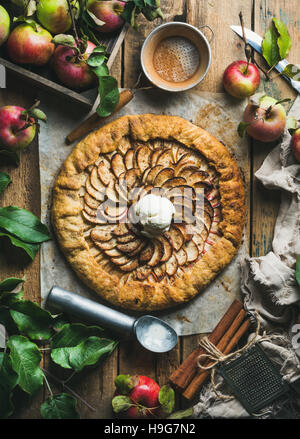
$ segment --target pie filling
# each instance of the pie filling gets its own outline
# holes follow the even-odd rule
[[[81,194],[83,208],[82,213],[85,225],[84,235],[91,253],[95,259],[109,274],[117,276],[123,284],[130,279],[142,281],[171,283],[192,267],[222,236],[218,226],[221,219],[220,197],[218,188],[219,176],[215,170],[199,152],[190,149],[177,142],[158,139],[146,142],[136,142],[127,136],[122,141],[117,150],[108,154],[101,154],[95,164],[86,169],[86,178]],[[156,196],[161,207],[154,205],[153,209],[141,211],[141,199],[149,194]],[[171,216],[165,211],[167,207],[162,204],[165,199],[165,205],[172,203]],[[166,217],[170,218],[170,224],[164,223]],[[158,222],[154,223],[155,214]],[[151,232],[146,233],[146,226]]]

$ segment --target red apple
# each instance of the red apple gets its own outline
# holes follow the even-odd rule
[[[154,380],[146,376],[138,376],[120,375],[115,379],[116,389],[115,396],[126,395],[133,405],[121,413],[128,418],[138,419],[151,418],[155,416],[158,412],[160,407],[159,397],[160,387]]]
[[[86,61],[96,46],[92,43],[88,42],[85,54],[78,57],[75,49],[60,45],[55,49],[53,67],[58,77],[63,84],[73,89],[83,90],[92,86],[96,79],[95,75],[85,61]]]
[[[88,10],[97,17],[97,19],[105,23],[105,24],[96,26],[98,31],[106,33],[113,32],[120,28],[124,23],[124,19],[120,16],[124,9],[125,3],[124,1],[114,0],[99,1],[97,0],[89,0],[87,6]]]
[[[255,65],[241,60],[234,62],[228,66],[224,73],[223,78],[223,82],[225,90],[231,95],[237,98],[241,99],[253,95],[256,91],[260,83],[260,76],[259,71]]]
[[[296,161],[300,163],[300,128],[298,128],[294,133],[291,140],[291,145],[293,154],[296,160]]]
[[[0,47],[7,39],[9,34],[10,28],[10,18],[5,8],[4,7],[0,5]]]
[[[8,55],[13,61],[19,64],[30,64],[38,66],[44,65],[48,63],[54,51],[54,45],[52,42],[52,37],[50,33],[37,24],[33,26],[25,23],[16,27],[11,33],[8,39],[7,46]]]
[[[259,105],[250,101],[245,110],[243,120],[247,124],[249,124],[246,129],[247,133],[253,138],[262,142],[271,142],[278,139],[284,131],[286,123],[286,113],[284,108],[281,104],[277,104],[277,102],[274,98],[267,96],[262,96],[259,100]]]
[[[29,124],[23,119],[21,113],[26,110],[22,107],[16,106],[5,106],[0,109],[0,146],[5,149],[15,151],[21,150],[27,147],[31,143],[35,136],[36,131],[36,127],[34,123],[34,119],[30,117],[29,122],[33,124],[24,129],[24,127]]]

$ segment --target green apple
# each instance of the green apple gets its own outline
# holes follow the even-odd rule
[[[0,5],[0,47],[7,39],[9,34],[10,28],[10,18],[5,8],[4,7]]]
[[[72,23],[68,7],[68,2],[65,0],[39,0],[37,7],[37,17],[40,23],[53,34],[57,34],[67,32],[71,27]],[[78,9],[78,1],[72,2],[72,4]]]

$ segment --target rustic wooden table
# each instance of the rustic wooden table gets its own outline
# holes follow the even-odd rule
[[[233,60],[244,59],[243,46],[240,39],[230,30],[229,25],[239,23],[238,13],[242,10],[246,26],[263,35],[274,16],[284,21],[289,29],[293,43],[289,58],[294,64],[300,64],[300,31],[299,0],[236,0],[232,1],[218,0],[161,0],[166,21],[185,21],[196,26],[207,24],[214,29],[215,39],[212,45],[212,65],[206,78],[198,88],[204,91],[222,92],[222,72]],[[167,354],[154,355],[141,349],[135,342],[123,343],[103,365],[72,379],[68,384],[97,410],[93,412],[80,402],[79,409],[82,418],[112,418],[110,401],[114,390],[114,377],[119,373],[142,374],[152,377],[162,384],[166,383],[169,375],[196,346],[200,336],[181,337],[177,347]],[[251,160],[249,164],[252,178],[248,188],[249,193],[248,226],[250,251],[253,256],[265,255],[271,248],[273,229],[279,203],[280,194],[275,191],[266,191],[253,175],[272,147],[253,141],[250,145],[251,151]],[[10,172],[13,182],[0,198],[0,206],[12,204],[29,209],[38,216],[40,212],[40,195],[38,153],[38,140],[22,156],[21,165],[17,168],[0,166],[1,171]],[[144,38],[159,22],[149,23],[141,19],[140,33],[130,29],[113,66],[112,71],[122,87],[133,87],[140,73],[139,54]],[[2,257],[0,261],[0,279],[10,276],[26,277],[25,294],[28,299],[40,302],[39,257],[32,263],[20,253],[10,252],[8,243],[1,241]],[[0,106],[10,104],[29,106],[38,95],[39,91],[28,86],[17,78],[9,76],[6,90],[0,91]],[[18,418],[40,418],[39,406],[47,393],[46,389],[29,401],[25,396],[21,396],[14,416]],[[263,86],[266,92],[278,97],[286,97],[295,98],[295,94],[283,79],[279,78],[268,83],[263,80]],[[178,400],[178,406],[185,404]]]

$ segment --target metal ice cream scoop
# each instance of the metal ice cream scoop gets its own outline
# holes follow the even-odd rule
[[[59,287],[55,286],[50,291],[46,300],[46,306],[56,311],[69,313],[81,319],[111,330],[123,336],[128,337],[135,336],[142,346],[151,352],[160,353],[168,352],[176,346],[178,339],[177,334],[173,328],[165,322],[160,319],[150,315],[146,315],[136,318],[130,316],[86,298],[65,290]]]

